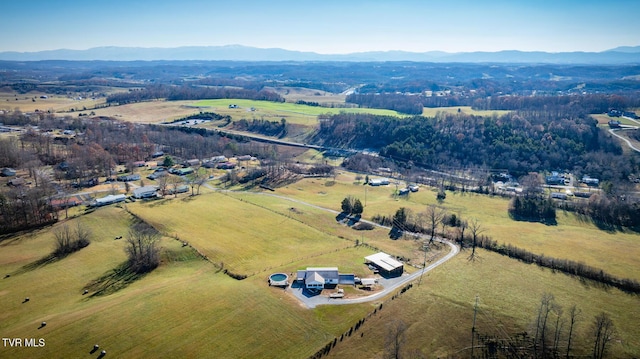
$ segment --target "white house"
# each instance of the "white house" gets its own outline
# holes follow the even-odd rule
[[[378,179],[371,179],[369,180],[369,184],[370,186],[374,186],[389,185],[390,182],[388,178],[380,178]]]
[[[126,196],[123,194],[120,194],[116,195],[110,195],[100,198],[96,199],[92,204],[94,205],[92,206],[102,206],[111,204],[125,201]]]
[[[304,282],[306,289],[323,289],[327,285],[337,285],[339,282],[339,273],[337,267],[309,267],[305,270],[299,270],[297,273],[297,280]]]
[[[133,194],[133,196],[137,199],[156,197],[158,188],[155,186],[145,186],[134,189]]]

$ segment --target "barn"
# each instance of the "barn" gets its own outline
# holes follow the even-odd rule
[[[380,274],[385,277],[392,277],[399,276],[403,274],[403,263],[397,260],[392,256],[383,252],[381,252],[365,257],[365,263],[370,264],[378,268]]]

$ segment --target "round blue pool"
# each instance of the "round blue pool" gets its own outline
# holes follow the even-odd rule
[[[287,286],[288,284],[287,279],[288,281],[288,275],[283,273],[275,273],[269,276],[269,284],[273,286]]]

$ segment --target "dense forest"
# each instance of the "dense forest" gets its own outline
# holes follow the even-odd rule
[[[177,100],[219,99],[223,98],[244,99],[284,102],[284,99],[279,95],[273,92],[265,90],[258,90],[238,88],[218,87],[171,86],[150,86],[143,89],[131,90],[125,93],[117,93],[107,97],[107,104],[124,104],[158,99]]]
[[[578,115],[555,116],[547,112],[535,111],[518,111],[499,116],[481,117],[461,113],[455,114],[441,113],[432,118],[418,116],[404,119],[363,114],[341,114],[328,117],[322,121],[315,140],[326,145],[339,147],[376,149],[382,155],[402,162],[425,166],[429,168],[482,166],[493,169],[504,169],[517,176],[533,171],[545,171],[559,169],[566,169],[597,176],[602,179],[624,179],[639,166],[634,158],[623,158],[621,146],[608,134],[598,128],[595,120],[588,116]]]

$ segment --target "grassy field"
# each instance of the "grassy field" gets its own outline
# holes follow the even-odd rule
[[[445,357],[469,357],[471,352],[462,350],[469,347],[475,297],[479,297],[479,307],[476,323],[477,330],[480,334],[506,338],[524,330],[531,332],[541,296],[545,293],[553,294],[556,302],[564,308],[566,317],[569,306],[576,304],[582,311],[576,330],[572,354],[590,356],[593,341],[589,332],[594,316],[603,311],[609,313],[618,331],[610,345],[610,358],[630,358],[640,356],[640,329],[635,318],[640,317],[640,298],[612,289],[604,289],[588,285],[564,275],[515,261],[487,251],[479,250],[480,261],[468,262],[466,252],[426,275],[420,286],[416,286],[395,300],[386,302],[382,310],[368,319],[359,331],[332,349],[329,358],[381,358],[390,327],[395,321],[403,321],[407,327],[404,347],[407,353],[418,352],[428,358]]]
[[[171,121],[204,111],[209,111],[206,109],[200,109],[191,105],[194,101],[168,101],[158,100],[160,101],[143,102],[118,106],[114,106],[92,110],[97,115],[111,117],[129,122],[138,123],[158,123]],[[83,112],[88,113],[88,111]]]
[[[373,307],[369,304],[336,308],[319,308],[313,311],[302,308],[297,301],[281,289],[267,287],[266,276],[255,276],[242,281],[231,279],[210,263],[191,253],[190,247],[182,247],[180,242],[166,237],[161,242],[165,259],[159,268],[111,295],[92,297],[93,292],[83,296],[83,289],[98,278],[110,273],[125,260],[124,241],[113,240],[116,236],[125,235],[132,217],[118,207],[106,207],[68,223],[80,220],[92,229],[95,238],[88,247],[59,261],[25,271],[23,267],[50,253],[53,247],[51,228],[0,242],[0,272],[12,274],[1,283],[0,300],[4,309],[0,315],[0,331],[3,337],[42,338],[47,342],[44,348],[14,348],[0,347],[0,357],[22,358],[71,357],[87,356],[96,342],[113,357],[204,357],[227,358],[249,357],[276,358],[286,357],[301,358],[309,356],[327,341],[342,332]],[[335,254],[316,256],[316,263],[337,263],[349,270],[362,266],[362,257],[372,252],[364,248],[350,248]],[[279,269],[290,269],[308,265],[306,260]],[[183,207],[190,207],[194,202],[181,202]],[[243,247],[238,245],[235,252],[241,252]],[[48,325],[38,329],[43,320]]]
[[[279,212],[219,193],[212,193],[204,195],[174,200],[165,200],[127,205],[130,210],[167,234],[188,242],[197,248],[213,262],[224,266],[235,273],[250,275],[261,273],[266,271],[300,259],[313,257],[356,245],[316,226],[312,226],[291,218],[294,214],[286,209]]]
[[[609,121],[614,120],[618,121],[623,125],[638,126],[638,123],[626,118],[622,117],[610,117],[609,115],[605,114],[591,114],[591,116],[597,120],[599,125],[606,126],[607,126]]]
[[[74,109],[74,111],[80,111],[84,108],[92,108],[97,104],[105,102],[104,98],[100,99],[82,98],[59,95],[55,95],[37,92],[31,92],[24,94],[20,94],[13,92],[6,92],[0,91],[0,110],[13,110],[18,107],[22,112],[33,112],[37,110],[41,111],[64,112]],[[40,97],[47,95],[46,100]]]
[[[354,175],[346,172],[337,177],[337,181],[322,179],[306,179],[285,187],[276,189],[276,193],[328,208],[338,209],[343,198],[349,194],[366,202],[363,218],[370,218],[376,214],[392,216],[401,206],[411,209],[413,213],[423,212],[428,205],[437,205],[466,219],[477,218],[484,230],[483,234],[487,235],[502,243],[509,243],[536,253],[579,261],[604,270],[616,276],[640,280],[640,234],[630,231],[602,231],[593,224],[582,220],[572,213],[558,211],[558,224],[553,226],[537,223],[515,221],[509,218],[507,211],[509,199],[481,195],[447,192],[447,196],[443,203],[437,203],[436,193],[428,187],[423,187],[418,193],[413,193],[408,197],[394,197],[395,186],[370,187],[355,183]]]
[[[202,100],[193,103],[193,106],[205,108],[205,111],[215,112],[224,115],[230,115],[234,121],[242,119],[263,119],[271,121],[280,121],[283,117],[288,123],[306,126],[315,126],[317,123],[317,116],[325,114],[338,114],[342,112],[353,113],[369,113],[380,115],[402,117],[406,116],[395,111],[380,109],[354,108],[333,108],[302,105],[291,103],[282,103],[267,101],[259,101],[235,99],[221,99],[217,100]],[[236,105],[240,108],[228,108],[232,104]]]
[[[322,306],[310,311],[285,291],[265,285],[270,272],[291,272],[309,266],[332,266],[364,276],[369,272],[361,259],[375,251],[365,246],[354,247],[357,240],[397,255],[413,256],[418,245],[413,239],[391,241],[386,230],[357,231],[337,222],[334,214],[298,202],[259,193],[228,193],[204,191],[200,196],[126,204],[129,210],[179,241],[169,237],[162,238],[163,262],[159,268],[109,295],[94,296],[91,283],[111,272],[125,260],[124,241],[113,238],[126,235],[133,218],[120,207],[104,207],[68,222],[82,221],[92,229],[95,238],[88,247],[54,263],[38,266],[30,265],[53,250],[52,227],[0,242],[0,273],[12,275],[0,281],[0,301],[5,309],[0,315],[0,333],[4,337],[45,338],[45,348],[0,348],[0,356],[13,358],[76,357],[87,355],[95,343],[115,357],[127,357],[306,358],[346,331],[360,319],[373,312],[380,302],[343,306]],[[385,299],[383,310],[370,317],[360,333],[331,350],[336,357],[381,357],[388,323],[395,318],[408,322],[407,347],[431,357],[451,355],[467,346],[474,296],[480,296],[478,331],[502,336],[528,329],[542,292],[551,292],[565,309],[575,302],[584,311],[579,331],[581,353],[586,353],[588,325],[594,315],[603,309],[610,313],[619,332],[611,351],[614,358],[640,356],[640,329],[636,324],[640,299],[612,289],[605,289],[482,250],[478,261],[468,263],[466,251],[426,276],[421,284],[395,300]],[[365,187],[356,183],[353,173],[343,173],[334,179],[307,179],[273,192],[336,210],[344,196],[368,193],[365,217],[378,213],[392,213],[402,205],[419,210],[435,200],[435,194],[424,187],[405,201],[391,197],[394,187]],[[570,246],[594,248],[584,235],[600,236],[602,256],[634,273],[639,266],[625,258],[636,257],[634,243],[628,243],[626,255],[614,251],[616,240],[634,241],[633,234],[611,234],[608,238],[588,224],[561,219],[556,229],[573,238]],[[462,216],[477,216],[492,235],[508,224],[501,214],[505,201],[494,198],[448,193],[444,205],[458,210]],[[240,282],[223,274],[219,265],[233,272],[251,275]],[[514,222],[506,233],[520,233],[533,224]],[[205,261],[188,247],[182,247],[181,241],[186,241],[211,260]],[[543,247],[561,241],[550,230]],[[92,288],[88,296],[81,295],[84,288]],[[47,326],[37,329],[44,320]],[[567,248],[560,253],[571,254]]]

